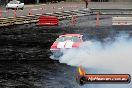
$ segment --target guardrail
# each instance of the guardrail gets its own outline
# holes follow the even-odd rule
[[[26,16],[12,17],[4,18],[0,18],[0,26],[5,26],[16,25],[21,24],[34,23],[38,22],[38,17],[40,16],[36,15],[28,15]]]
[[[43,5],[42,8],[39,8],[35,9],[29,8],[28,13],[28,15],[26,16],[18,16],[17,14],[17,10],[16,9],[12,10],[11,11],[11,12],[13,16],[14,17],[8,17],[9,15],[9,10],[5,10],[5,11],[0,8],[0,27],[3,26],[16,25],[23,24],[32,23],[36,23],[40,20],[38,19],[40,16],[44,16],[46,15],[42,12],[46,9],[45,8]],[[57,8],[53,6],[49,9],[52,9],[53,11],[51,15],[52,16],[55,12],[55,10],[58,10],[63,12],[65,10],[63,9],[70,8],[77,8],[77,6],[69,6],[57,7]],[[35,11],[39,11],[42,13],[40,14],[35,14],[34,15]],[[63,18],[59,17],[61,15],[56,16],[59,18],[57,19],[61,19]]]
[[[92,11],[101,11],[105,12],[110,11],[132,11],[132,8],[123,8],[113,9],[109,8],[111,9],[107,8],[100,8],[102,9],[98,8],[91,8]]]
[[[10,25],[10,23],[8,19],[9,18],[0,18],[0,26],[6,26]]]
[[[17,16],[4,18],[0,18],[0,27],[3,26],[15,25],[22,24],[33,23],[37,23],[39,21],[39,17],[42,16],[54,16],[58,17],[59,20],[72,18],[74,16],[72,15],[79,17],[79,16],[92,15],[97,15],[98,12],[100,15],[110,15],[115,13],[108,12],[110,13],[106,12],[101,13],[100,11],[94,12],[92,14],[92,10],[90,9],[83,9],[77,10],[63,11],[64,9],[64,7],[60,9],[62,10],[59,12],[45,13],[33,15],[33,10],[35,9],[31,10],[30,8],[29,13],[27,16]],[[112,25],[132,25],[132,17],[113,17],[112,20]],[[128,13],[125,12],[123,13],[129,15],[132,14],[132,11],[128,11]],[[44,10],[41,8],[37,9],[40,10]],[[16,15],[15,11],[14,9],[14,14]],[[119,11],[119,13],[115,12],[118,13],[114,15],[116,15],[120,13]],[[76,7],[71,7],[73,8],[77,7],[75,6]],[[122,12],[121,14],[123,14]]]
[[[113,9],[107,9],[103,8],[105,9],[101,8],[103,9],[91,8],[91,10],[93,13],[91,14],[96,15],[97,12],[100,12],[100,15],[132,15],[132,8],[127,8]]]
[[[112,25],[132,25],[132,17],[112,17]]]
[[[79,13],[75,11],[75,14],[73,10],[73,12],[71,11],[66,11],[69,13],[65,13],[67,12],[62,10],[61,11],[57,13],[58,12],[53,12],[49,14],[47,13],[41,14],[37,14],[33,15],[33,10],[35,9],[30,9],[29,12],[30,13],[26,16],[16,16],[16,12],[14,9],[14,17],[9,17],[5,18],[7,17],[0,18],[0,28],[2,26],[17,25],[21,24],[34,23],[38,23],[40,15],[41,16],[56,16],[59,20],[72,18],[72,15],[81,16],[86,15],[90,15],[87,13],[89,13],[89,9],[87,12],[86,10],[88,9],[81,10],[84,12],[82,12],[78,10],[79,12]],[[43,10],[39,8],[38,10]],[[76,6],[72,7],[75,8],[75,7]]]

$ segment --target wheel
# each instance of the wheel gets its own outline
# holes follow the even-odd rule
[[[25,8],[23,7],[20,9],[23,10]]]
[[[17,5],[16,10],[19,10],[18,6]]]

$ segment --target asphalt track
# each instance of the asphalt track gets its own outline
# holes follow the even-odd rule
[[[0,61],[0,88],[90,88],[87,86],[82,87],[76,83],[75,79],[75,75],[77,68],[75,67],[69,66],[65,64],[61,64],[57,61],[50,59],[49,57],[51,54],[49,50],[49,49],[51,45],[59,35],[69,33],[79,33],[83,34],[87,38],[84,40],[94,39],[101,42],[105,42],[104,39],[110,39],[110,41],[114,41],[115,37],[119,34],[123,32],[127,33],[131,38],[131,34],[132,36],[131,26],[111,26],[111,16],[106,15],[108,16],[104,16],[100,17],[100,26],[98,27],[95,26],[96,22],[96,16],[89,16],[81,17],[77,18],[77,23],[73,26],[69,20],[62,21],[58,27],[53,27],[55,26],[49,27],[45,27],[34,24],[19,25],[1,28],[0,29]]]

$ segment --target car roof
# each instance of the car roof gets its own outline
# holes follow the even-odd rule
[[[64,34],[66,35],[61,35],[58,37],[65,37],[63,36],[71,37],[75,36],[80,37],[84,36],[80,34]]]

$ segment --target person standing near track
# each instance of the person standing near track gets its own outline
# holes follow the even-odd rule
[[[86,8],[88,8],[88,5],[90,0],[83,0],[86,4]]]

